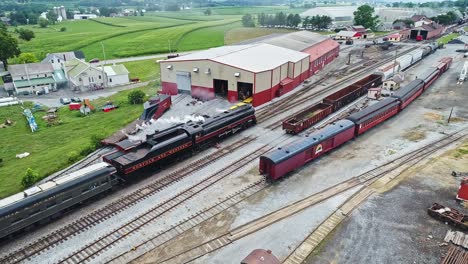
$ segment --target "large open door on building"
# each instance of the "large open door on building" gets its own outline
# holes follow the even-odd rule
[[[250,97],[252,97],[253,93],[253,84],[251,83],[238,82],[237,84],[238,98],[239,101],[242,101]]]
[[[228,81],[226,80],[214,79],[214,91],[216,96],[221,96],[219,97],[227,98],[228,92]]]
[[[190,94],[191,92],[191,79],[190,72],[177,72],[176,74],[176,78],[177,88],[179,93],[183,93]]]

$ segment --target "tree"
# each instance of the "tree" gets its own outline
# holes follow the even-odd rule
[[[255,27],[255,23],[252,15],[250,14],[245,14],[242,18],[242,23],[244,27]]]
[[[49,21],[46,18],[40,17],[38,21],[39,26],[42,28],[44,28],[48,26],[49,25]]]
[[[293,25],[292,23],[293,21],[294,15],[291,13],[287,15],[286,18],[286,26],[290,26],[289,27]]]
[[[145,93],[143,91],[139,90],[133,90],[135,91],[131,91],[128,95],[128,100],[130,104],[139,104],[143,103],[145,95]]]
[[[29,41],[36,36],[32,30],[20,28],[18,31],[19,35],[19,38],[25,40],[25,41]]]
[[[164,9],[166,10],[164,11],[180,11],[180,8],[178,4],[176,3],[168,3],[169,4],[166,4]]]
[[[17,40],[10,35],[6,30],[0,30],[0,61],[2,61],[6,69],[7,67],[7,59],[15,57],[21,54],[20,49],[19,49]]]
[[[31,187],[39,178],[39,177],[38,173],[30,168],[28,168],[25,174],[22,179],[21,183],[22,185],[25,189]]]
[[[15,60],[15,61],[17,64],[32,63],[39,62],[39,61],[33,53],[21,53]]]
[[[265,13],[260,13],[258,16],[258,24],[262,25],[260,26],[265,26],[267,21],[266,22],[267,18],[267,15],[266,17]]]
[[[375,31],[379,23],[379,19],[378,16],[374,16],[374,8],[368,5],[363,5],[359,7],[358,7],[357,11],[354,12],[354,25],[360,25],[366,28],[370,28]]]
[[[275,17],[276,23],[276,25],[286,25],[286,14],[282,13],[284,12],[280,12],[278,13],[277,13]]]
[[[48,19],[51,24],[55,24],[57,22],[58,16],[53,10],[51,10],[47,12],[46,17]]]
[[[210,8],[209,8],[205,10],[204,13],[204,14],[208,16],[212,14],[212,12]]]
[[[299,14],[296,14],[293,16],[292,23],[294,27],[298,27],[298,26],[301,22],[302,20]]]
[[[310,16],[307,16],[303,21],[302,23],[302,27],[307,28],[310,24]]]

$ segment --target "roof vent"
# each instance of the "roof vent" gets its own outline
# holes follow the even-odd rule
[[[207,68],[205,72],[205,74],[209,74],[207,75],[211,74],[211,69],[209,68]]]
[[[278,147],[278,150],[281,150],[282,148],[283,147]]]
[[[315,138],[314,136],[313,140],[317,140],[316,136]]]
[[[237,73],[234,73],[235,78],[236,77],[240,77],[240,73],[239,72],[235,72]]]
[[[194,69],[193,67],[193,72],[198,72],[199,70],[199,68],[195,67]]]
[[[168,65],[166,68],[171,70],[173,67],[172,65]]]

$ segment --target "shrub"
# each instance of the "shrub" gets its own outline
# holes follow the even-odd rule
[[[22,185],[25,189],[31,187],[39,178],[39,177],[38,173],[30,168],[28,168],[25,174],[22,179],[21,183]]]
[[[60,32],[64,32],[68,29],[66,27],[62,27],[60,30]]]
[[[96,149],[102,146],[101,141],[106,137],[103,135],[96,135],[96,134],[91,136],[91,146],[92,146]]]
[[[35,37],[35,35],[33,31],[32,30],[20,28],[21,29],[17,30],[19,35],[19,38],[25,40],[25,41],[29,41]]]
[[[84,148],[80,151],[80,155],[85,156],[86,156],[92,153],[95,149],[93,146],[90,145]]]
[[[68,162],[70,163],[74,163],[79,160],[80,155],[79,154],[77,151],[72,151],[68,153]]]
[[[48,26],[49,22],[48,20],[42,17],[40,17],[38,21],[39,26],[42,28],[44,28]]]
[[[131,104],[139,104],[143,103],[145,95],[145,93],[143,91],[139,90],[133,90],[135,91],[131,91],[128,95],[128,102]]]

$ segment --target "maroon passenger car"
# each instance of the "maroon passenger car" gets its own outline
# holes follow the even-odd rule
[[[373,127],[383,122],[389,118],[397,114],[399,110],[400,101],[395,98],[387,98],[383,100],[347,117],[346,119],[350,120],[356,124],[355,129],[355,137],[363,133]]]
[[[341,120],[331,124],[320,130],[283,147],[281,147],[260,157],[260,173],[268,175],[270,179],[275,180],[279,178],[310,161],[315,159],[333,149],[341,145],[354,137],[354,123],[348,120]]]

